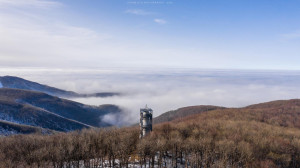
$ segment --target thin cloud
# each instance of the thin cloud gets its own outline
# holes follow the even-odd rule
[[[45,0],[0,0],[0,7],[16,6],[25,7],[39,7],[37,8],[52,7],[61,6],[62,4],[58,2]]]
[[[153,13],[152,12],[148,12],[140,9],[129,9],[131,10],[127,10],[124,12],[128,14],[139,15],[152,15]]]
[[[154,19],[154,23],[155,22],[159,24],[166,24],[168,22],[166,20],[162,19]]]
[[[300,39],[300,29],[299,31],[293,32],[294,33],[283,34],[282,37],[287,40]]]

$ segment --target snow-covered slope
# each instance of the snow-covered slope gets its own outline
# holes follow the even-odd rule
[[[24,125],[44,128],[59,131],[69,131],[92,127],[99,127],[112,126],[103,120],[103,116],[108,114],[119,113],[122,111],[119,107],[112,105],[92,106],[86,105],[72,101],[48,95],[44,93],[33,91],[26,90],[5,88],[0,88],[0,119],[5,121]]]

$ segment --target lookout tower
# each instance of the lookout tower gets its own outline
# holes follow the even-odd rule
[[[143,138],[144,137],[152,131],[152,119],[153,111],[152,109],[147,107],[147,106],[146,104],[145,108],[141,108],[140,111],[140,138]]]

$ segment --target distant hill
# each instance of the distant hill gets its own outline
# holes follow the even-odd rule
[[[175,123],[182,122],[188,122],[188,123],[218,120],[231,121],[237,122],[238,121],[251,122],[251,121],[268,124],[270,125],[283,127],[300,128],[300,99],[294,99],[290,100],[280,100],[263,103],[252,105],[246,107],[240,108],[219,108],[213,109],[208,112],[188,115],[185,115],[185,117],[176,117],[172,120],[167,120]],[[185,108],[181,108],[180,111],[181,114],[188,114],[190,106]],[[161,116],[168,115],[168,113],[172,113],[173,111],[162,114]]]
[[[289,100],[279,100],[267,102],[256,104],[250,105],[244,108],[249,109],[263,109],[280,108],[284,109],[289,108],[295,108],[296,106],[300,106],[300,99],[293,99]]]
[[[159,116],[154,118],[153,121],[154,124],[156,124],[171,121],[177,119],[183,118],[191,115],[198,114],[205,112],[206,112],[218,109],[225,109],[225,107],[212,106],[208,105],[200,105],[198,106],[192,106],[180,108],[176,110],[174,110],[164,113]]]
[[[242,111],[247,112],[247,115],[243,116],[244,118],[247,117],[255,119],[255,120],[263,122],[274,125],[286,127],[291,127],[300,128],[300,99],[292,99],[290,100],[280,100],[263,103],[248,106],[242,109]]]
[[[92,127],[100,127],[111,126],[104,121],[102,121],[102,117],[107,114],[116,113],[122,112],[119,107],[113,105],[91,106],[60,98],[49,95],[44,93],[33,91],[18,89],[0,88],[0,120],[12,122],[18,124],[33,126],[59,131],[68,131]]]
[[[74,98],[75,97],[107,97],[111,96],[120,95],[119,93],[110,92],[106,92],[89,94],[81,94],[74,92],[70,91],[66,91],[61,89],[56,88],[30,81],[18,77],[10,76],[2,76],[4,77],[0,77],[0,88],[11,88],[28,90],[37,91],[49,94],[50,95],[61,97],[69,98],[70,97]]]

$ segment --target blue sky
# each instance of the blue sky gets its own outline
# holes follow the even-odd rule
[[[7,67],[79,68],[111,68],[116,67],[139,68],[181,68],[244,69],[277,69],[300,70],[300,1],[294,0],[287,1],[279,0],[225,0],[221,1],[213,0],[126,0],[64,0],[60,1],[48,0],[0,0],[0,67]]]

